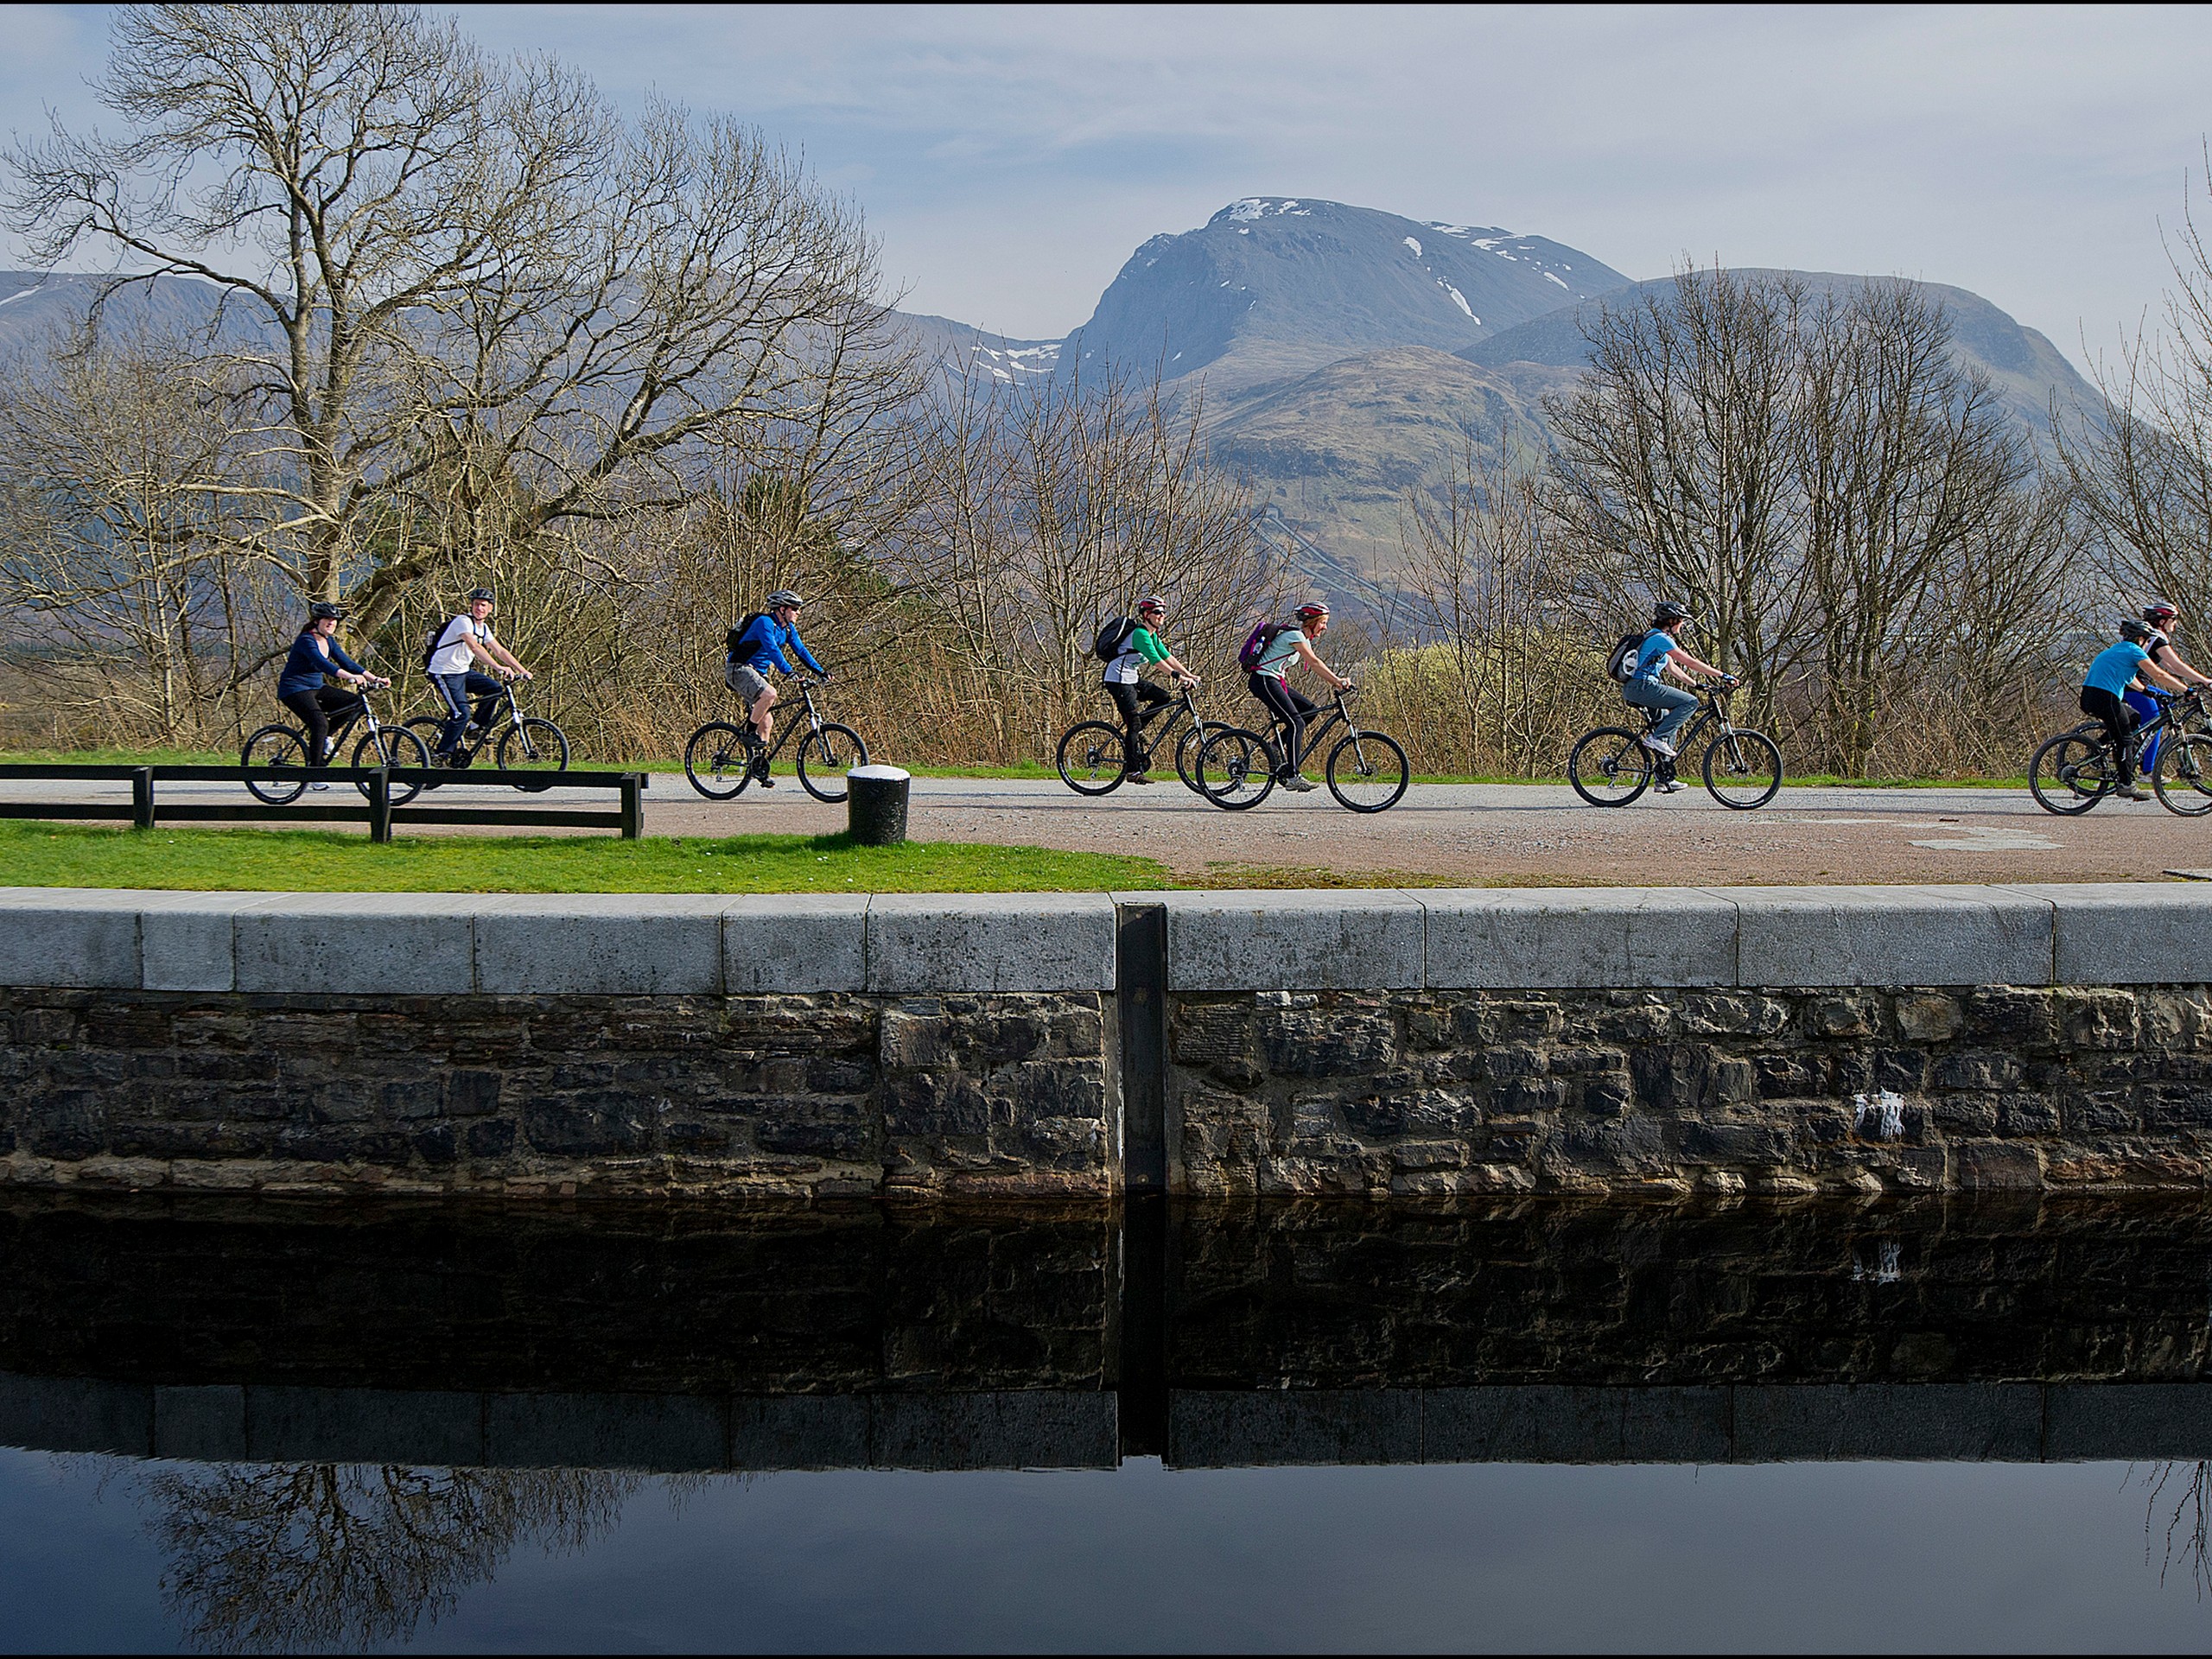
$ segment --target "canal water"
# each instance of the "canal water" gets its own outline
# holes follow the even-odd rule
[[[10,1198],[0,1205],[0,1637],[7,1649],[536,1649],[2199,1648],[2211,1645],[2212,1212],[2163,1207],[1638,1210],[1527,1205],[1458,1212],[1141,1206],[1110,1214],[729,1213],[724,1209],[374,1210]]]

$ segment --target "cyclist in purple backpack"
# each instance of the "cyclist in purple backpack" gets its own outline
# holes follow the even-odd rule
[[[1301,774],[1300,752],[1307,717],[1319,710],[1319,705],[1287,684],[1287,671],[1302,662],[1336,690],[1350,690],[1354,682],[1336,674],[1320,661],[1312,645],[1329,626],[1329,607],[1315,601],[1300,607],[1289,621],[1262,624],[1247,640],[1240,654],[1240,664],[1249,669],[1248,689],[1286,729],[1285,749],[1281,784],[1290,791],[1304,792],[1316,786]]]

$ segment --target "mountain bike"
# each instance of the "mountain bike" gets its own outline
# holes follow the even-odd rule
[[[1781,786],[1783,769],[1778,747],[1763,733],[1733,724],[1726,710],[1731,688],[1700,690],[1700,709],[1679,731],[1675,745],[1679,757],[1710,728],[1713,734],[1702,755],[1700,771],[1705,788],[1718,802],[1734,810],[1754,810],[1770,802]],[[1579,738],[1569,755],[1567,776],[1577,794],[1591,805],[1618,807],[1632,803],[1654,784],[1676,781],[1676,760],[1649,749],[1643,741],[1663,718],[1662,710],[1643,709],[1641,732],[1618,728],[1598,728]]]
[[[1409,782],[1409,766],[1403,747],[1391,736],[1355,725],[1346,702],[1357,688],[1337,691],[1326,715],[1306,731],[1303,753],[1318,753],[1321,739],[1341,723],[1346,731],[1329,752],[1325,774],[1328,790],[1341,805],[1355,812],[1375,813],[1387,810],[1402,799]],[[1270,738],[1244,728],[1220,727],[1199,750],[1196,769],[1201,793],[1223,810],[1249,810],[1268,798],[1287,767],[1288,728],[1280,716],[1273,718]]]
[[[570,747],[562,729],[550,720],[523,715],[515,696],[513,680],[503,680],[497,694],[485,693],[471,709],[471,719],[450,758],[436,759],[436,746],[448,716],[429,715],[413,716],[405,725],[434,758],[431,764],[455,770],[468,767],[482,750],[491,747],[498,770],[519,773],[514,786],[532,792],[552,787],[550,774],[567,770]]]
[[[1116,722],[1092,720],[1077,722],[1062,735],[1055,759],[1061,779],[1077,794],[1095,798],[1108,794],[1122,784],[1132,771],[1148,771],[1153,756],[1169,745],[1172,734],[1183,727],[1173,743],[1173,762],[1178,777],[1188,788],[1204,796],[1195,775],[1197,756],[1211,733],[1221,729],[1220,721],[1209,724],[1197,706],[1193,688],[1185,687],[1175,699],[1145,709],[1139,715],[1135,766],[1125,766],[1126,747],[1122,728]],[[1147,736],[1145,728],[1163,715],[1167,718],[1159,731]]]
[[[2130,737],[2158,799],[2168,810],[2183,817],[2212,813],[2212,734],[2204,729],[2209,714],[2200,690],[2182,694],[2151,693],[2158,704],[2158,712]],[[2101,721],[2091,720],[2050,738],[2036,752],[2028,772],[2031,795],[2044,810],[2064,817],[2086,813],[2118,787],[2119,768]]]
[[[248,737],[240,752],[241,766],[296,769],[297,778],[248,779],[245,785],[257,799],[272,805],[289,804],[316,780],[308,762],[308,737],[302,726],[279,722],[259,728]],[[334,754],[343,736],[357,724],[363,729],[353,752],[351,766],[361,769],[428,767],[428,753],[419,738],[404,727],[385,725],[378,720],[371,700],[378,690],[364,686],[356,691],[360,708],[333,723],[330,741]],[[389,803],[397,806],[410,801],[420,792],[420,783],[389,780]],[[356,785],[365,798],[371,793],[370,785],[364,781]]]
[[[684,753],[684,771],[693,787],[709,800],[734,800],[756,779],[772,788],[768,771],[774,759],[797,731],[805,732],[796,755],[796,769],[804,788],[817,800],[835,804],[847,799],[846,773],[868,763],[868,751],[858,734],[844,725],[825,721],[813,695],[823,681],[804,677],[797,680],[806,710],[804,722],[794,715],[785,719],[772,744],[764,748],[750,722],[709,721],[692,733]]]

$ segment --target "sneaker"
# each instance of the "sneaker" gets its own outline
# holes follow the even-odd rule
[[[1677,779],[1669,779],[1656,785],[1656,792],[1662,794],[1669,794],[1681,791],[1688,786]]]
[[[770,774],[769,762],[765,754],[758,754],[756,747],[756,755],[752,764],[752,776],[762,789],[772,789],[775,785],[775,781]]]
[[[1316,785],[1300,773],[1293,773],[1281,780],[1282,787],[1296,792],[1307,792],[1315,789]]]
[[[308,788],[312,791],[327,791],[332,786],[326,781],[314,781],[309,784]]]
[[[1135,785],[1149,785],[1154,781],[1147,772],[1135,772],[1125,774],[1124,782]]]
[[[1677,751],[1672,744],[1663,740],[1648,734],[1642,737],[1641,741],[1644,747],[1655,753],[1671,759],[1676,756]]]
[[[2152,796],[2135,785],[2129,784],[2119,786],[2113,792],[2118,798],[2139,802],[2149,801]]]

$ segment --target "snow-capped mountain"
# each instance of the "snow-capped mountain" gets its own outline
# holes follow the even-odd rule
[[[1314,367],[1364,351],[1413,345],[1454,352],[1534,317],[1623,286],[1630,280],[1590,255],[1541,237],[1517,235],[1503,228],[1409,219],[1379,211],[1305,198],[1253,197],[1229,204],[1197,231],[1155,237],[1137,249],[1102,296],[1093,316],[1070,336],[1063,362],[1076,368],[1107,362],[1176,380],[1205,370],[1216,392]]]

